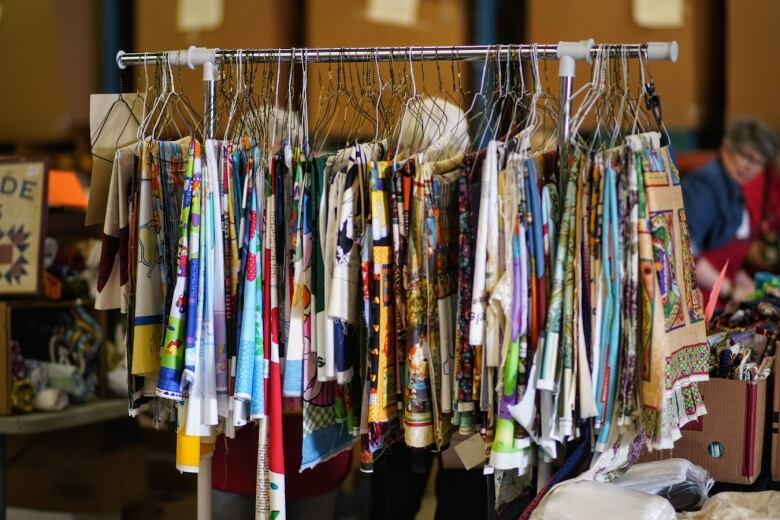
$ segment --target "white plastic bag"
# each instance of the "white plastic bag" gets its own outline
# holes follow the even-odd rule
[[[635,464],[613,483],[628,489],[661,496],[667,499],[677,511],[687,511],[697,509],[706,501],[708,494],[714,483],[705,469],[685,459],[677,458],[672,458],[664,460]]]
[[[542,501],[532,514],[530,520],[626,520],[676,520],[675,510],[667,500],[658,496],[635,491],[610,484],[590,481],[580,481],[571,483],[564,483],[553,489]]]

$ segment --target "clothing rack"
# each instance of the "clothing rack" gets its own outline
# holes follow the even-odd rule
[[[215,131],[216,65],[226,62],[265,63],[338,63],[375,62],[476,61],[523,59],[559,60],[560,94],[561,105],[558,141],[563,143],[568,141],[571,100],[576,61],[584,60],[590,63],[594,57],[606,53],[614,57],[676,62],[679,51],[677,42],[652,42],[633,44],[595,44],[593,38],[576,42],[562,42],[551,44],[391,47],[239,49],[228,50],[192,46],[185,50],[136,53],[129,53],[120,50],[116,56],[117,67],[124,69],[129,65],[141,65],[165,63],[193,68],[203,66],[204,94],[204,110],[207,136],[213,136]]]
[[[214,138],[216,131],[217,64],[226,63],[359,63],[382,62],[405,63],[433,61],[504,61],[519,59],[559,60],[560,104],[558,127],[558,145],[569,143],[569,125],[571,113],[571,104],[576,62],[584,60],[591,64],[593,58],[605,54],[611,57],[677,62],[679,46],[676,41],[626,44],[596,44],[593,39],[576,42],[561,42],[554,44],[386,47],[239,49],[228,50],[192,46],[185,50],[129,53],[121,50],[116,55],[117,66],[121,69],[131,66],[162,64],[186,66],[192,69],[203,66],[205,138]],[[211,520],[211,458],[201,461],[198,476],[198,520]]]
[[[138,65],[158,62],[166,58],[173,64],[194,67],[208,61],[216,63],[228,60],[240,59],[249,62],[275,62],[288,63],[305,61],[311,63],[338,62],[397,61],[477,61],[491,58],[504,60],[518,57],[529,58],[534,55],[540,59],[551,60],[568,56],[576,60],[589,59],[604,51],[609,51],[616,56],[623,54],[628,57],[635,58],[642,56],[650,60],[667,60],[676,61],[678,54],[677,42],[652,42],[637,44],[595,44],[591,39],[578,42],[561,42],[553,44],[489,45],[457,46],[321,48],[238,49],[228,50],[192,46],[186,50],[144,53],[127,53],[120,50],[115,58],[120,69],[130,65]]]

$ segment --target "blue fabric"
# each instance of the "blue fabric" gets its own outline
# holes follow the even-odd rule
[[[733,240],[742,221],[745,204],[740,188],[728,175],[720,160],[714,160],[682,178],[682,190],[691,241],[696,253],[723,247]]]
[[[334,424],[314,431],[307,435],[303,435],[302,448],[301,471],[312,467],[331,458],[336,455],[351,448],[355,438],[349,432],[349,428],[344,424]]]
[[[256,320],[258,303],[258,277],[252,278],[244,276],[244,296],[239,332],[239,340],[235,387],[235,398],[245,400],[254,404],[253,383],[258,376],[255,372],[255,352],[256,348],[255,335],[258,324]],[[258,242],[259,238],[257,233],[253,236],[245,233],[245,254],[257,256],[260,249]],[[248,194],[248,205],[252,214],[257,211],[257,200],[251,190]],[[250,227],[249,218],[244,226],[247,231]]]

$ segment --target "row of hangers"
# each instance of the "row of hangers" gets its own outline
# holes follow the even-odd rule
[[[311,64],[304,49],[301,60],[285,64],[280,61],[258,63],[244,60],[242,50],[220,63],[216,98],[217,138],[236,142],[246,135],[267,150],[286,138],[312,152],[324,151],[334,131],[347,144],[363,138],[394,143],[398,152],[405,125],[415,125],[437,136],[465,124],[477,145],[491,139],[518,139],[523,149],[539,151],[555,146],[559,120],[560,100],[552,91],[546,62],[533,52],[530,58],[499,59],[503,45],[488,50],[477,71],[480,80],[473,93],[464,86],[463,62],[450,61],[443,75],[443,60],[433,61],[435,80],[423,62],[414,62],[411,51],[407,59],[381,64],[375,53],[373,61]],[[573,106],[569,132],[572,142],[592,151],[619,144],[624,135],[656,129],[668,136],[662,120],[660,101],[643,57],[629,58],[625,46],[600,46],[594,58],[589,81],[571,95]],[[199,113],[183,90],[182,66],[174,67],[166,57],[149,71],[149,64],[138,68],[136,80],[140,87],[143,68],[143,90],[129,101],[121,92],[93,138],[93,146],[114,109],[127,110],[126,126],[133,118],[138,126],[137,141],[192,136],[203,139],[206,133],[206,117],[212,106]],[[309,98],[311,67],[315,68],[319,94],[312,104]],[[593,131],[587,138],[579,133],[587,118],[593,118]],[[142,120],[135,119],[132,103],[146,103]],[[454,115],[449,106],[462,107]],[[310,107],[315,119],[309,123]],[[436,102],[423,102],[434,97]]]

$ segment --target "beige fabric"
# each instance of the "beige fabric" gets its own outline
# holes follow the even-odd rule
[[[736,492],[727,492],[718,494],[708,500],[699,512],[681,513],[677,515],[677,520],[705,520],[759,520],[780,518],[780,491],[765,491],[748,493]]]

